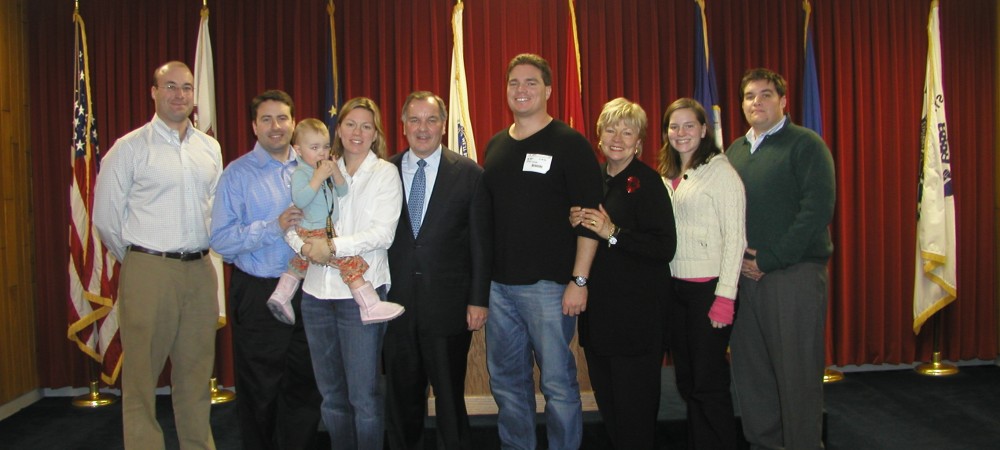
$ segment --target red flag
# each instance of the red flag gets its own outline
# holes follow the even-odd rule
[[[102,245],[92,221],[94,187],[99,166],[99,151],[96,126],[90,96],[88,60],[85,29],[82,17],[74,11],[74,21],[76,25],[75,70],[76,81],[73,118],[74,130],[71,154],[72,183],[69,194],[71,218],[69,228],[69,325],[67,335],[86,354],[101,364],[101,379],[109,385],[116,383],[121,367],[122,352],[118,330],[117,288],[118,280],[118,265]]]
[[[584,120],[582,101],[581,77],[579,44],[575,14],[575,0],[568,0],[569,10],[569,21],[566,57],[566,70],[564,98],[564,116],[567,123],[586,137],[586,126]]]

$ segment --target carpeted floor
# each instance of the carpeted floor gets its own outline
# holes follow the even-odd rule
[[[848,372],[844,381],[826,386],[826,448],[831,449],[981,449],[1000,448],[1000,366],[966,366],[955,376],[938,378],[922,376],[910,370],[881,372]],[[104,450],[121,448],[121,410],[118,404],[98,409],[78,409],[71,406],[69,398],[57,397],[44,399],[0,422],[0,449],[85,449]],[[665,368],[658,434],[658,448],[686,448],[683,417],[684,408],[673,388],[672,370]],[[240,450],[241,444],[236,431],[235,404],[214,405],[211,420],[217,448],[221,450]],[[475,449],[480,450],[499,449],[494,416],[477,416],[472,419]],[[583,449],[606,449],[610,447],[598,413],[585,413]],[[167,437],[167,448],[178,448],[169,397],[161,396],[157,402],[158,415]],[[544,444],[544,419],[539,417],[538,435],[540,444]],[[321,448],[329,448],[329,438],[320,432]],[[433,448],[433,433],[428,433],[427,448]]]

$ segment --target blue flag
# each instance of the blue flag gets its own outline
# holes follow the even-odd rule
[[[324,104],[329,109],[323,115],[328,128],[332,137],[336,128],[339,109],[342,104],[342,95],[339,80],[337,57],[336,33],[334,15],[335,8],[332,0],[328,0],[327,12],[329,16],[330,44],[331,57],[327,61],[327,81],[325,91],[325,100]]]
[[[803,79],[802,102],[802,125],[813,130],[822,137],[823,131],[820,96],[817,71],[815,57],[813,31],[810,25],[811,13],[811,4],[806,0],[802,5],[805,11],[804,34],[805,55],[804,60],[805,69]]]
[[[708,124],[714,131],[715,144],[720,149],[724,148],[721,121],[721,111],[713,61],[710,54],[708,42],[707,23],[704,0],[694,0],[697,5],[695,24],[695,42],[696,46],[695,57],[695,87],[694,98],[706,109]]]

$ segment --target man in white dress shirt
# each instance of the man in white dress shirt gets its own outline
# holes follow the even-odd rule
[[[164,449],[163,433],[155,417],[155,385],[168,357],[171,361],[172,402],[180,447],[215,449],[209,420],[211,403],[209,385],[214,359],[214,342],[218,313],[216,273],[208,256],[209,228],[213,199],[222,169],[221,148],[216,140],[193,127],[188,118],[193,108],[193,74],[185,63],[172,60],[156,69],[150,91],[157,111],[150,122],[120,138],[103,159],[95,190],[94,221],[104,245],[122,264],[119,288],[119,323],[124,357],[122,375],[124,446],[128,449]]]

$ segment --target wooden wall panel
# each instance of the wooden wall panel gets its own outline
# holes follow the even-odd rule
[[[36,324],[34,311],[33,258],[33,234],[29,129],[27,36],[26,0],[5,0],[0,3],[0,263],[0,381],[0,405],[39,387],[36,357]]]

